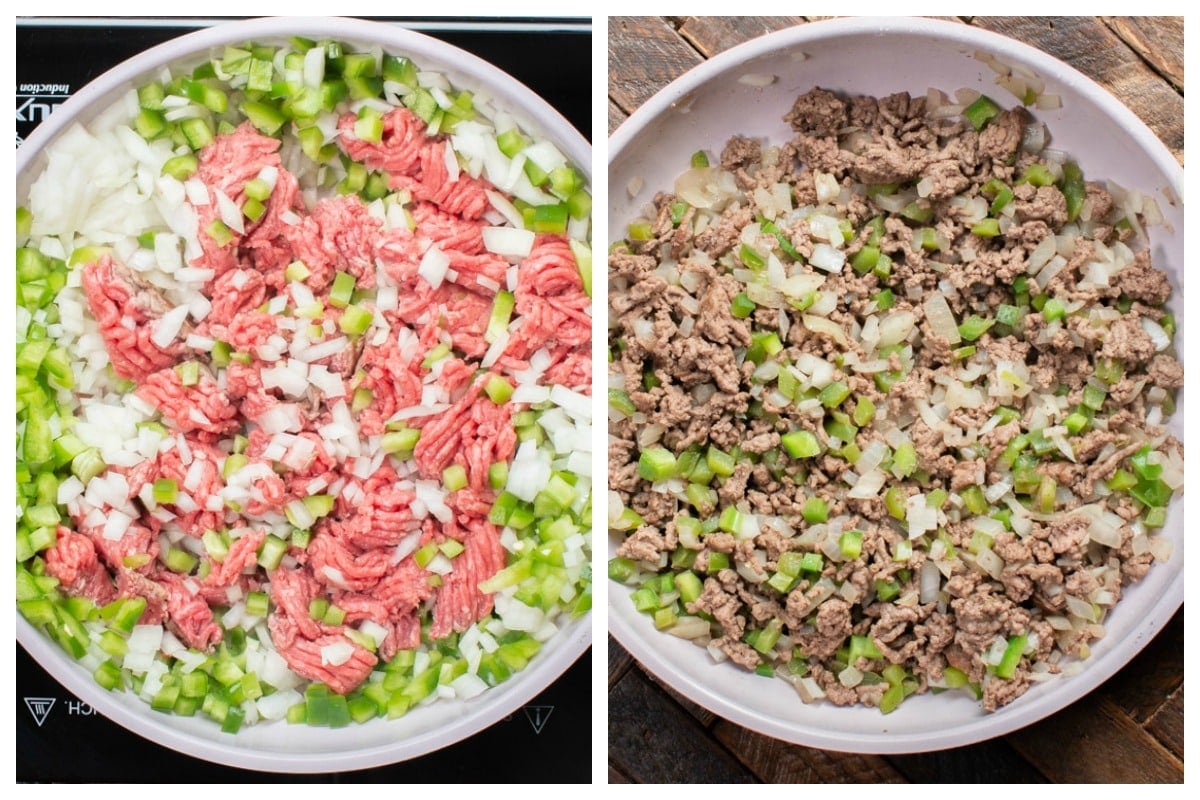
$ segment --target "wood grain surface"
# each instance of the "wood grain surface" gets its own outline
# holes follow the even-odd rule
[[[1153,69],[1103,21],[1094,17],[1049,18],[1045,17],[977,17],[973,24],[1027,43],[1051,53],[1108,89],[1147,124],[1181,161],[1183,152],[1183,95]],[[1182,47],[1182,26],[1177,32],[1180,51]],[[1146,32],[1150,25],[1139,29]]]
[[[1179,783],[1183,781],[1184,723],[1184,618],[1182,608],[1147,647],[1111,679],[1066,709],[1005,737],[945,751],[894,756],[843,754],[792,745],[758,734],[714,715],[659,683],[609,637],[609,782],[994,783]],[[1183,18],[1173,17],[949,17],[1017,39],[1062,59],[1113,93],[1149,126],[1183,163]],[[609,128],[610,132],[662,87],[705,59],[752,38],[817,17],[609,17]]]
[[[1183,19],[1179,17],[1104,17],[1104,21],[1127,44],[1156,71],[1163,76],[1177,89],[1182,92],[1184,75],[1183,66]]]

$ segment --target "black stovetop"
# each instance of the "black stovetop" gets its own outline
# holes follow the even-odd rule
[[[101,716],[61,686],[18,645],[16,677],[16,780],[20,782],[405,782],[418,783],[589,782],[591,778],[591,650],[551,686],[512,715],[467,740],[410,761],[373,769],[321,775],[292,775],[246,771],[197,760],[150,742]],[[16,20],[17,144],[65,98],[117,63],[147,48],[215,21],[211,20],[104,19]],[[589,20],[504,18],[467,21],[453,18],[398,18],[393,20],[459,46],[500,67],[537,92],[588,137],[591,129],[590,83],[591,35]]]

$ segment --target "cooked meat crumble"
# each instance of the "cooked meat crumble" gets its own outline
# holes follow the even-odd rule
[[[660,628],[708,647],[715,658],[789,680],[804,698],[893,709],[907,696],[934,688],[966,688],[992,712],[1088,653],[1124,588],[1170,554],[1169,541],[1155,535],[1182,480],[1182,445],[1163,427],[1184,376],[1174,350],[1169,279],[1151,263],[1147,234],[1128,192],[1085,177],[1078,165],[1029,142],[1034,119],[1022,108],[1003,110],[984,97],[964,109],[930,108],[926,96],[849,97],[814,87],[785,116],[796,136],[779,145],[741,134],[730,139],[712,167],[702,153],[610,252],[610,529],[621,541],[609,577],[638,587],[632,599]]]

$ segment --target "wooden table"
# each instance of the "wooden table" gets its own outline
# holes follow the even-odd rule
[[[717,717],[661,685],[609,637],[609,781],[623,782],[1183,782],[1183,613],[1182,608],[1153,642],[1122,671],[1086,697],[1045,720],[1003,738],[948,751],[888,757],[837,753],[791,745],[760,735]],[[1011,36],[1062,59],[1104,86],[1142,118],[1183,163],[1183,18],[1106,18],[963,17],[951,19]],[[815,19],[802,17],[609,17],[609,133],[658,90],[696,64],[750,38]]]

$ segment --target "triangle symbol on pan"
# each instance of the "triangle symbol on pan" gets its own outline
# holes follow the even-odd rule
[[[31,713],[38,727],[41,727],[55,704],[56,698],[52,697],[25,697],[24,700],[27,707]]]
[[[540,734],[554,709],[554,705],[526,705],[524,709],[526,716],[534,730],[535,734]]]

